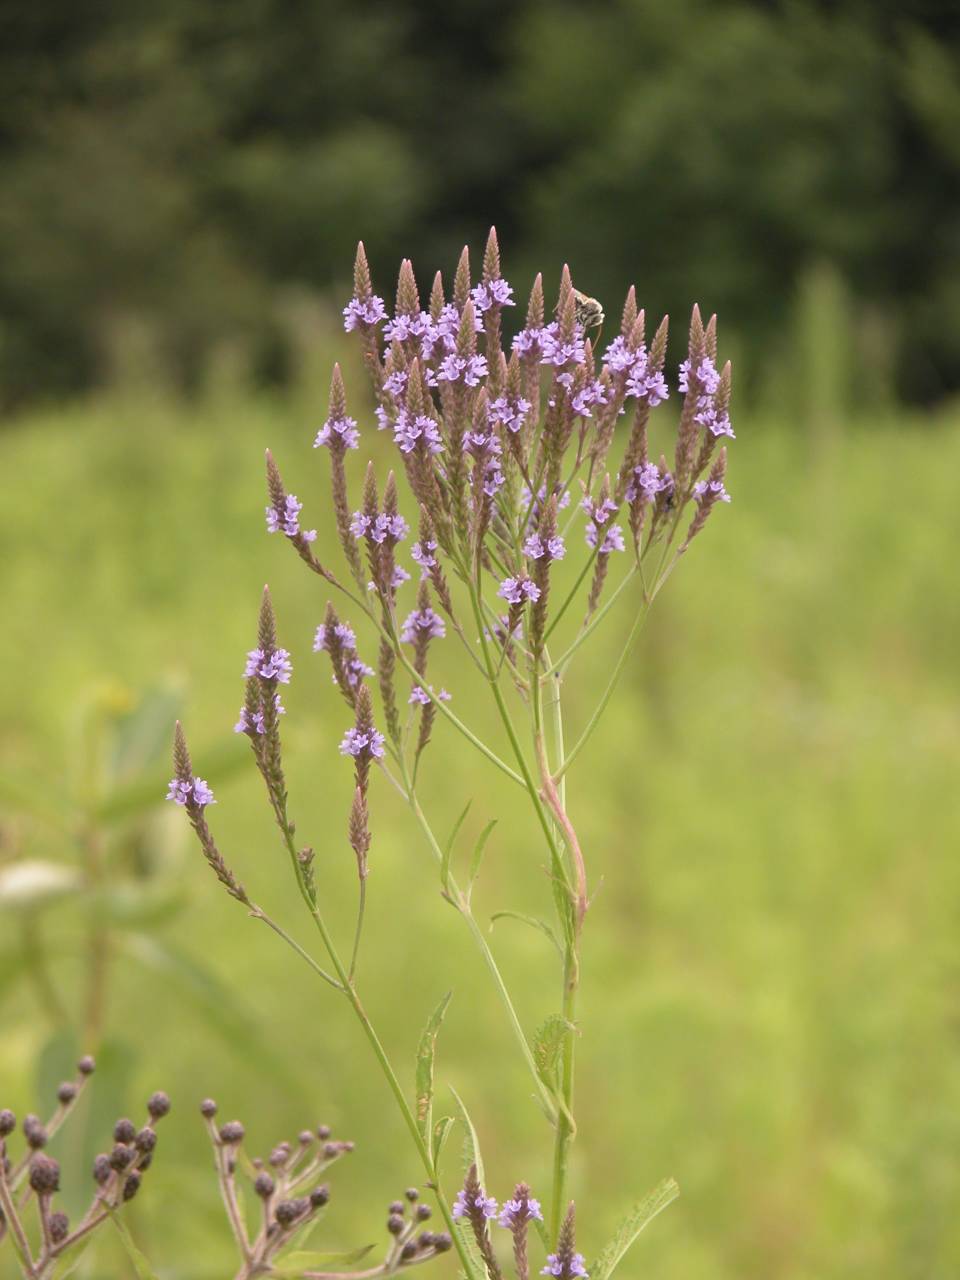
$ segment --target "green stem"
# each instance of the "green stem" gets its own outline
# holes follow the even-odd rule
[[[564,671],[575,653],[600,623],[638,571],[634,566],[609,597],[605,603],[593,616],[589,623],[583,627],[577,637],[570,646],[544,675],[549,675],[556,671]]]
[[[579,980],[579,966],[574,946],[568,943],[565,949],[564,964],[564,986],[562,1008],[562,1016],[569,1025],[564,1041],[561,1075],[561,1093],[564,1103],[564,1109],[559,1116],[555,1134],[553,1180],[552,1214],[551,1218],[552,1228],[551,1239],[556,1239],[562,1222],[565,1204],[565,1188],[569,1153],[574,1131],[568,1117],[572,1114],[574,1086],[575,1037],[572,1028],[576,1014],[576,999]]]

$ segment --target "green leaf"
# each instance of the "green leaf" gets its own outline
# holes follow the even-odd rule
[[[444,1146],[451,1130],[456,1122],[454,1118],[448,1116],[442,1118],[435,1123],[432,1138],[431,1154],[434,1168],[438,1173],[438,1162]]]
[[[432,1125],[432,1104],[434,1089],[434,1071],[436,1043],[441,1024],[453,992],[448,990],[431,1015],[421,1035],[417,1052],[416,1075],[416,1107],[417,1121],[421,1134],[425,1141],[429,1141]]]
[[[120,1216],[114,1211],[110,1211],[110,1218],[117,1230],[130,1260],[134,1267],[138,1280],[158,1280],[157,1276],[142,1253],[137,1246]]]
[[[497,920],[506,918],[513,919],[525,924],[543,933],[557,950],[562,959],[563,949],[552,928],[548,923],[537,917],[510,910],[501,910],[491,915],[491,928]]]
[[[326,1252],[306,1250],[293,1251],[271,1267],[271,1275],[286,1277],[296,1277],[309,1270],[327,1268],[331,1263],[347,1266],[354,1264],[366,1257],[375,1246],[370,1244],[351,1251],[339,1252]]]
[[[112,728],[108,769],[114,788],[135,778],[162,757],[165,762],[169,757],[172,726],[180,711],[182,700],[180,692],[170,687],[160,687],[147,690],[133,710],[112,718]]]
[[[485,846],[497,823],[497,819],[492,819],[484,828],[475,844],[470,863],[468,897],[478,876]]]
[[[449,874],[450,862],[456,839],[472,805],[472,800],[469,800],[454,825],[444,850],[441,865],[441,885],[444,893],[448,893]]]
[[[624,1256],[642,1231],[652,1219],[676,1199],[679,1194],[679,1186],[673,1178],[667,1178],[642,1200],[637,1203],[621,1223],[614,1236],[601,1252],[596,1261],[588,1270],[592,1280],[608,1280]]]
[[[532,1048],[534,1060],[541,1078],[549,1088],[556,1089],[555,1073],[566,1038],[576,1029],[568,1020],[559,1015],[550,1015],[541,1025],[536,1032]]]

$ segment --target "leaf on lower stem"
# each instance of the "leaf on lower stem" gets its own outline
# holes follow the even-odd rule
[[[441,865],[441,884],[444,894],[448,893],[448,889],[450,862],[457,837],[472,805],[472,800],[469,800],[455,823],[444,850]]]
[[[464,1170],[468,1169],[471,1164],[475,1164],[477,1169],[477,1175],[481,1184],[485,1186],[485,1178],[482,1158],[477,1134],[464,1103],[455,1089],[450,1085],[451,1092],[457,1104],[460,1119],[465,1129],[464,1156]]]
[[[472,891],[473,887],[479,873],[481,863],[486,844],[498,821],[493,818],[484,828],[475,844],[471,859],[467,892],[468,902]]]
[[[679,1186],[673,1178],[667,1178],[643,1199],[636,1204],[621,1223],[613,1237],[601,1252],[594,1264],[588,1269],[592,1280],[608,1280],[636,1239],[649,1222],[679,1196]]]
[[[370,1244],[351,1251],[339,1252],[328,1252],[308,1250],[295,1251],[284,1257],[280,1263],[272,1265],[271,1275],[282,1277],[296,1277],[311,1269],[328,1268],[332,1263],[341,1266],[350,1266],[360,1261],[374,1249],[374,1245]]]
[[[543,933],[557,950],[562,959],[563,949],[555,933],[549,924],[540,918],[510,910],[502,910],[493,914],[490,919],[491,928],[496,921],[506,918],[516,920],[529,926]]]
[[[452,991],[448,991],[433,1011],[421,1035],[417,1052],[416,1075],[416,1113],[418,1126],[425,1143],[430,1141],[432,1126],[432,1105],[434,1089],[434,1072],[437,1037],[447,1008],[452,996]]]
[[[110,1219],[117,1230],[119,1234],[125,1250],[133,1266],[139,1280],[159,1280],[147,1260],[134,1241],[121,1217],[115,1211],[110,1211]]]
[[[541,1078],[550,1089],[556,1090],[557,1086],[556,1072],[567,1036],[576,1030],[573,1024],[560,1015],[550,1015],[540,1026],[535,1035],[532,1049],[534,1060]]]
[[[434,1126],[432,1139],[431,1154],[434,1170],[438,1172],[439,1159],[450,1132],[456,1122],[453,1117],[446,1116],[437,1121]]]

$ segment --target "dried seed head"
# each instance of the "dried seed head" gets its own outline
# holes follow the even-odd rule
[[[69,1233],[69,1221],[68,1216],[64,1213],[59,1211],[51,1214],[48,1220],[48,1229],[51,1240],[53,1244],[59,1244],[63,1242]]]
[[[127,1118],[121,1118],[116,1123],[114,1127],[113,1134],[114,1139],[117,1143],[128,1144],[133,1143],[136,1136],[137,1131],[135,1126],[131,1120]]]
[[[450,1250],[452,1246],[452,1238],[448,1233],[442,1232],[435,1235],[433,1241],[434,1247],[439,1254]]]
[[[76,1098],[78,1090],[78,1085],[73,1082],[64,1082],[59,1085],[57,1092],[58,1101],[64,1106],[68,1105]]]
[[[137,1193],[141,1185],[141,1174],[136,1171],[131,1171],[126,1177],[123,1184],[122,1199],[126,1201],[132,1200]]]
[[[136,1135],[134,1139],[134,1144],[140,1154],[148,1154],[155,1149],[157,1141],[157,1136],[155,1131],[149,1126],[145,1126]]]
[[[422,1203],[417,1205],[415,1213],[416,1219],[419,1221],[425,1221],[432,1216],[432,1210],[429,1205]]]
[[[331,1135],[332,1130],[327,1124],[322,1124],[317,1127],[316,1134],[321,1141],[326,1141]]]
[[[60,1166],[57,1161],[43,1154],[37,1154],[30,1161],[29,1185],[37,1195],[48,1196],[59,1190]]]
[[[212,1118],[217,1114],[218,1108],[217,1103],[211,1098],[203,1100],[200,1106],[201,1114],[208,1119]]]
[[[136,1159],[136,1152],[134,1148],[122,1143],[118,1143],[112,1149],[109,1156],[111,1168],[118,1172],[125,1170]]]
[[[405,1197],[411,1202],[416,1202],[419,1198],[419,1190],[415,1187],[408,1187],[405,1192]]]
[[[400,1256],[403,1261],[410,1261],[416,1254],[418,1250],[417,1245],[414,1241],[407,1241],[402,1247]]]
[[[312,1190],[310,1194],[310,1202],[312,1207],[317,1208],[323,1207],[329,1202],[330,1194],[329,1188],[325,1183]]]
[[[268,1199],[274,1192],[276,1184],[272,1176],[266,1172],[261,1172],[256,1177],[253,1184],[255,1192],[261,1199]]]
[[[170,1100],[167,1094],[162,1091],[157,1091],[151,1095],[147,1103],[147,1109],[150,1116],[155,1120],[162,1118],[168,1114],[171,1108]]]
[[[403,1231],[405,1224],[404,1217],[396,1213],[391,1213],[387,1220],[387,1229],[390,1234],[394,1235],[398,1235]]]
[[[95,1059],[90,1055],[85,1055],[78,1060],[77,1064],[77,1068],[81,1075],[88,1076],[92,1074],[95,1070]]]
[[[277,1222],[284,1227],[291,1225],[307,1211],[309,1203],[306,1199],[298,1198],[279,1202],[276,1206],[274,1211]]]
[[[299,1132],[298,1139],[299,1143],[303,1146],[309,1145],[313,1140],[314,1136],[312,1131],[306,1129]]]
[[[112,1171],[110,1156],[104,1153],[100,1153],[95,1158],[92,1169],[93,1178],[98,1185],[104,1185],[110,1178]]]
[[[220,1129],[219,1134],[221,1142],[227,1145],[236,1145],[242,1142],[245,1135],[245,1130],[243,1124],[239,1121],[235,1120],[225,1123]]]
[[[8,1109],[0,1110],[0,1138],[4,1138],[10,1135],[16,1129],[16,1116],[14,1112]]]
[[[28,1145],[34,1150],[38,1150],[45,1146],[48,1139],[45,1127],[36,1115],[28,1114],[24,1119],[22,1127]]]

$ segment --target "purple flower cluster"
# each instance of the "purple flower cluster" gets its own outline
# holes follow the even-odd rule
[[[436,540],[431,539],[424,541],[417,541],[411,547],[411,557],[421,568],[421,579],[429,577],[429,570],[437,566],[437,560],[434,552],[438,549]]]
[[[389,539],[394,544],[404,539],[409,531],[409,527],[402,514],[390,515],[384,512],[373,518],[358,510],[353,514],[350,527],[354,537],[358,539],[364,536],[379,546]]]
[[[186,806],[191,805],[201,808],[216,803],[212,791],[205,780],[196,776],[187,781],[175,777],[170,782],[166,799],[171,800],[179,806]]]
[[[497,594],[511,605],[519,605],[528,600],[534,603],[540,598],[540,589],[531,579],[524,577],[508,577],[501,582]]]
[[[426,636],[430,638],[444,638],[446,633],[444,620],[433,609],[429,608],[415,610],[408,615],[402,626],[400,638],[403,643],[415,644],[419,638]]]
[[[661,491],[669,492],[673,486],[673,477],[668,473],[662,473],[656,464],[648,462],[635,468],[625,494],[627,501],[631,503],[636,501],[642,496],[645,501],[653,501]]]
[[[428,415],[413,416],[405,409],[401,409],[393,425],[394,440],[403,453],[410,453],[421,442],[427,453],[434,455],[444,451],[437,422]]]
[[[248,652],[244,676],[249,677],[256,676],[266,680],[275,680],[280,683],[289,683],[292,672],[292,665],[288,651],[282,648],[266,651],[259,648]]]
[[[725,436],[736,438],[727,411],[718,408],[717,395],[721,385],[721,377],[712,359],[704,357],[692,373],[689,359],[680,364],[679,379],[679,390],[685,394],[691,393],[697,395],[697,409],[693,419],[705,428],[715,437]]]
[[[286,536],[293,538],[299,535],[307,542],[313,542],[317,536],[316,530],[302,531],[299,524],[299,513],[303,507],[294,494],[288,494],[285,499],[284,508],[280,511],[273,505],[266,506],[266,522],[269,533],[283,532]]]
[[[431,685],[429,694],[421,685],[414,685],[407,702],[411,704],[429,705],[433,700],[430,695],[434,691]],[[452,696],[447,690],[441,689],[435,696],[438,701],[450,701]]]
[[[325,623],[317,627],[313,644],[313,652],[327,651],[336,646],[340,648],[346,680],[351,689],[356,689],[363,678],[374,674],[374,670],[358,658],[356,638],[352,627],[344,623],[338,623],[332,627],[333,635],[330,634],[331,627]]]
[[[513,290],[506,280],[498,278],[478,285],[472,290],[472,298],[475,306],[482,314],[495,305],[501,306],[514,306]]]
[[[541,353],[541,363],[560,368],[583,364],[586,357],[583,329],[577,326],[572,338],[565,338],[561,335],[559,322],[554,321],[542,328],[539,332],[538,342]]]
[[[603,357],[604,365],[621,376],[626,375],[625,392],[627,396],[643,401],[654,407],[666,400],[670,394],[662,371],[650,369],[648,352],[644,346],[633,349],[625,337],[619,334],[609,346]]]
[[[486,1197],[482,1192],[474,1196],[473,1205],[482,1213],[483,1218],[492,1219],[497,1215],[498,1209],[497,1201],[492,1197]],[[470,1215],[472,1206],[468,1198],[468,1193],[466,1189],[461,1189],[452,1206],[452,1215],[456,1220]]]
[[[351,726],[346,732],[339,746],[339,750],[341,754],[363,759],[382,758],[384,754],[384,735],[373,728],[366,730]]]
[[[238,720],[234,727],[234,733],[254,733],[262,736],[265,732],[265,722],[262,710],[255,712],[251,718],[246,707],[242,706],[240,710]],[[281,701],[279,693],[274,693],[274,704],[277,715],[285,714],[285,709]]]
[[[360,435],[355,419],[344,415],[328,418],[320,429],[314,441],[314,448],[325,446],[333,450],[358,449]]]
[[[365,299],[353,297],[343,310],[344,322],[344,328],[348,333],[359,327],[365,326],[373,327],[385,318],[386,312],[382,298],[375,296]]]
[[[600,554],[608,554],[615,550],[624,551],[624,541],[622,529],[619,525],[614,525],[605,531],[601,541],[600,532],[607,524],[610,518],[617,510],[616,504],[608,497],[596,502],[587,497],[581,503],[582,509],[586,512],[589,518],[585,531],[586,544],[592,548],[598,548]]]
[[[551,561],[561,560],[565,554],[565,545],[563,537],[559,535],[555,535],[544,541],[539,534],[531,533],[527,538],[523,548],[524,555],[529,558],[538,560],[545,556]]]
[[[732,500],[721,480],[710,480],[697,482],[693,488],[693,496],[699,503],[708,498],[712,502],[718,501],[728,503]]]
[[[518,1226],[535,1219],[543,1222],[543,1215],[540,1202],[536,1198],[528,1197],[524,1201],[516,1198],[505,1201],[500,1212],[498,1222],[501,1227],[512,1230]]]
[[[501,425],[514,434],[521,429],[532,407],[531,403],[523,397],[510,398],[505,394],[494,399],[488,406],[488,418],[491,426]]]
[[[575,1277],[579,1277],[583,1280],[587,1280],[588,1274],[585,1268],[585,1260],[583,1255],[575,1252],[569,1259],[561,1258],[559,1254],[548,1254],[547,1264],[541,1271],[540,1275],[548,1275],[565,1280],[571,1280]]]
[[[444,357],[433,379],[428,378],[432,385],[445,381],[450,383],[461,381],[468,387],[475,387],[479,385],[481,378],[486,376],[488,372],[486,356],[474,355],[463,358],[452,352]]]

